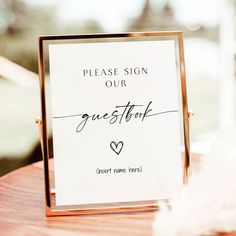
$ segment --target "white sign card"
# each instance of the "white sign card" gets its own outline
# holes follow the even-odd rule
[[[183,182],[183,175],[181,159],[180,122],[181,109],[179,104],[178,81],[175,40],[118,42],[75,43],[71,44],[49,44],[49,55],[52,101],[52,114],[54,161],[56,200],[56,206],[69,205],[92,204],[168,199],[178,192]]]

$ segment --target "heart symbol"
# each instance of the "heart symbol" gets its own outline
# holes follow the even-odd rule
[[[123,148],[123,144],[124,145],[123,141],[119,141],[117,144],[115,141],[113,141],[110,143],[110,147],[118,156]]]

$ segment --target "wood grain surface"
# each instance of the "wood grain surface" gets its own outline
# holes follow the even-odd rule
[[[153,231],[152,226],[155,215],[155,212],[134,213],[101,215],[53,217],[47,218],[46,219],[44,209],[44,190],[42,162],[40,162],[22,168],[12,172],[0,178],[0,236],[11,235],[64,235],[81,235],[100,235],[105,236],[109,235],[118,236],[146,236],[153,235]],[[230,234],[220,234],[221,236],[225,236]],[[230,235],[235,236],[236,234],[232,234]]]
[[[141,236],[152,235],[152,223],[154,216],[154,212],[119,214],[100,215],[88,216],[71,216],[46,218],[44,210],[44,194],[43,171],[41,163],[36,163],[22,168],[8,174],[0,178],[0,235],[58,235],[104,235],[102,236],[111,235],[143,235]]]

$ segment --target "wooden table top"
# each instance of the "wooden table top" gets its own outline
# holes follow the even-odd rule
[[[66,235],[87,235],[100,235],[105,236],[109,235],[118,236],[124,235],[133,236],[148,236],[153,235],[153,222],[156,212],[132,213],[112,214],[80,216],[50,217],[50,218],[45,217],[44,202],[44,187],[42,161],[22,168],[12,172],[0,178],[0,236],[11,235]],[[227,234],[219,234],[222,236]]]

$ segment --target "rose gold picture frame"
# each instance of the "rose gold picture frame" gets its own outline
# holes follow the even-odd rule
[[[108,34],[71,35],[38,36],[38,64],[39,74],[40,90],[41,116],[35,120],[40,130],[40,138],[44,168],[45,194],[45,198],[46,216],[76,215],[125,212],[130,211],[148,211],[158,209],[158,201],[127,202],[103,204],[90,204],[86,205],[58,207],[55,203],[56,192],[54,188],[53,163],[53,159],[50,159],[53,155],[49,147],[48,118],[47,114],[48,110],[46,99],[46,63],[45,48],[48,46],[45,44],[53,41],[58,43],[70,41],[71,42],[77,42],[89,40],[96,42],[96,40],[111,41],[146,40],[153,39],[151,40],[174,39],[176,43],[176,55],[178,62],[178,69],[180,81],[179,81],[181,93],[182,118],[183,138],[184,150],[182,155],[183,157],[183,183],[186,184],[188,180],[190,169],[190,149],[189,126],[189,119],[192,113],[188,111],[187,93],[186,86],[186,78],[184,58],[183,36],[182,32],[139,32]]]

